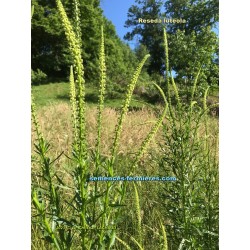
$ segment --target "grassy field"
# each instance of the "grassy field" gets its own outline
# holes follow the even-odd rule
[[[72,143],[71,112],[70,107],[69,86],[69,82],[57,82],[36,86],[32,86],[32,91],[38,110],[39,121],[46,138],[53,143],[58,152],[67,148],[71,148],[68,146]],[[144,101],[137,96],[132,101],[130,106],[131,110],[129,113],[125,123],[121,145],[121,152],[129,153],[127,149],[137,149],[152,126],[153,121],[156,119],[155,112],[150,108],[152,105]],[[111,142],[120,109],[123,103],[123,99],[110,99],[105,101],[105,105],[103,125],[104,130],[103,135],[103,139],[105,142],[103,154],[108,154],[108,150],[111,146]],[[87,119],[88,138],[90,147],[94,147],[95,139],[97,110],[98,96],[98,89],[88,85],[86,88],[86,102],[88,107],[87,112]],[[209,121],[211,132],[212,133],[218,129],[218,118],[211,115]],[[218,101],[218,92],[214,91],[208,98],[215,102]],[[159,135],[156,140],[160,140],[160,131]],[[153,147],[156,147],[155,142]]]
[[[39,107],[47,106],[52,104],[65,103],[69,103],[70,99],[69,94],[69,82],[61,81],[35,86],[32,86],[32,93],[36,101],[36,105]],[[98,102],[98,89],[92,86],[86,85],[86,101],[89,106],[96,106]],[[141,99],[139,97],[135,96],[130,105],[131,109],[136,109],[141,108],[149,104],[145,102]],[[106,107],[117,108],[121,108],[122,103],[122,99],[115,98],[113,99],[109,99],[105,102]]]

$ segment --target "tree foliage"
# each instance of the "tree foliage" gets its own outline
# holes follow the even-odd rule
[[[201,78],[201,82],[211,84],[218,84],[218,38],[213,29],[218,25],[218,0],[169,0],[165,1],[155,0],[135,0],[136,4],[131,6],[128,11],[128,19],[125,24],[125,27],[132,27],[132,31],[125,34],[125,39],[130,40],[137,36],[139,37],[139,42],[146,46],[151,55],[151,61],[148,67],[148,72],[152,75],[156,73],[162,75],[166,74],[164,64],[164,55],[162,43],[162,30],[163,26],[167,26],[169,46],[170,66],[177,74],[178,82],[183,83],[191,84],[192,80],[200,67],[202,69]],[[146,19],[161,19],[165,18],[172,19],[185,19],[186,23],[171,23],[167,25],[163,23],[165,22],[152,24],[139,23],[139,18]]]
[[[125,27],[133,27],[132,31],[127,33],[124,38],[128,40],[132,40],[136,36],[138,35],[139,41],[142,45],[146,46],[151,55],[148,71],[151,75],[155,73],[163,74],[164,70],[164,51],[163,46],[159,46],[162,42],[162,28],[163,28],[162,24],[146,24],[138,23],[138,18],[149,19],[156,19],[161,18],[161,9],[163,2],[161,1],[135,0],[136,5],[131,6],[128,11],[128,19],[125,23]]]
[[[169,32],[173,33],[179,29],[181,30],[185,30],[187,34],[191,34],[193,32],[201,32],[202,28],[211,27],[215,27],[219,19],[219,0],[167,0],[164,5],[167,18],[181,18],[186,20],[187,22],[183,24],[176,24],[173,26],[169,27]]]
[[[107,70],[107,75],[109,75],[107,82],[110,89],[114,88],[118,89],[122,89],[125,84],[129,81],[128,76],[138,61],[135,55],[128,45],[127,45],[118,37],[114,26],[103,14],[99,0],[80,0],[78,8],[80,16],[80,20],[76,20],[74,15],[75,1],[64,0],[63,2],[68,16],[73,25],[76,29],[77,25],[74,24],[79,21],[81,31],[74,30],[81,38],[83,64],[85,69],[85,80],[93,84],[97,84],[98,80],[98,55],[101,32],[101,26],[104,25],[105,41],[105,47]],[[36,0],[32,0],[35,10],[32,20],[32,70],[40,69],[49,76],[54,76],[64,77],[68,75],[69,69],[72,63],[72,59],[68,50],[65,36],[58,12],[53,1]]]
[[[214,84],[216,82],[214,78],[212,81],[211,73],[215,78],[217,75],[218,66],[216,63],[216,52],[218,49],[218,39],[215,33],[211,31],[211,27],[206,27],[196,34],[194,30],[188,35],[186,35],[186,32],[178,29],[175,34],[170,35],[170,59],[172,67],[178,74],[178,78],[179,82],[185,82],[188,86],[192,85],[192,81],[194,78],[194,76],[198,71],[200,67],[202,69],[201,76],[201,82],[210,84]],[[215,71],[210,71],[212,67]]]
[[[186,23],[181,24],[169,25],[168,29],[170,44],[170,60],[172,64],[172,68],[178,73],[178,77],[179,82],[184,81],[190,85],[191,81],[198,70],[199,66],[202,68],[201,75],[201,82],[211,84],[218,84],[218,38],[213,29],[218,25],[218,0],[167,0],[164,6],[165,8],[165,15],[169,18],[181,18],[186,20]]]
[[[32,59],[32,69],[35,70],[40,69],[44,72],[49,75],[60,76],[66,76],[66,70],[70,64],[70,57],[69,52],[66,45],[66,41],[59,17],[54,5],[50,1],[32,0],[32,4],[35,10],[32,18],[31,35],[32,41],[31,45]]]

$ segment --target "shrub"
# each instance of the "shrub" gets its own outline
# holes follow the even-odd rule
[[[31,70],[31,83],[35,85],[38,85],[44,83],[47,78],[47,76],[44,72],[39,69],[36,70],[38,71]]]

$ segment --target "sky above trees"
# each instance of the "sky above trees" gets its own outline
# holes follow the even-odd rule
[[[119,0],[121,1],[113,0],[101,0],[101,8],[103,9],[104,13],[104,14],[115,26],[118,36],[123,40],[124,35],[128,32],[132,30],[131,28],[125,28],[124,25],[127,18],[128,9],[134,4],[135,4],[135,0]],[[130,46],[132,48],[136,47],[135,46],[136,41],[134,40],[132,41],[126,41]],[[214,31],[218,36],[219,28],[219,27],[215,28],[214,27]]]
[[[118,36],[123,40],[124,35],[129,31],[131,31],[131,29],[129,28],[125,28],[124,26],[126,19],[127,21],[127,17],[128,9],[136,2],[133,0],[120,0],[122,1],[114,0],[101,0],[101,7],[104,11],[104,15],[115,25]],[[136,41],[130,41],[132,42],[128,42],[131,48],[134,48],[135,42]]]

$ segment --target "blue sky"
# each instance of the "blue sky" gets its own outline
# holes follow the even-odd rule
[[[130,7],[136,2],[133,0],[101,0],[101,7],[104,11],[104,15],[115,25],[118,36],[122,39],[123,39],[123,37],[127,32],[131,30],[132,29],[126,28],[124,26],[125,22],[127,19],[127,14],[129,7]],[[130,44],[131,47],[133,47],[133,44]]]

